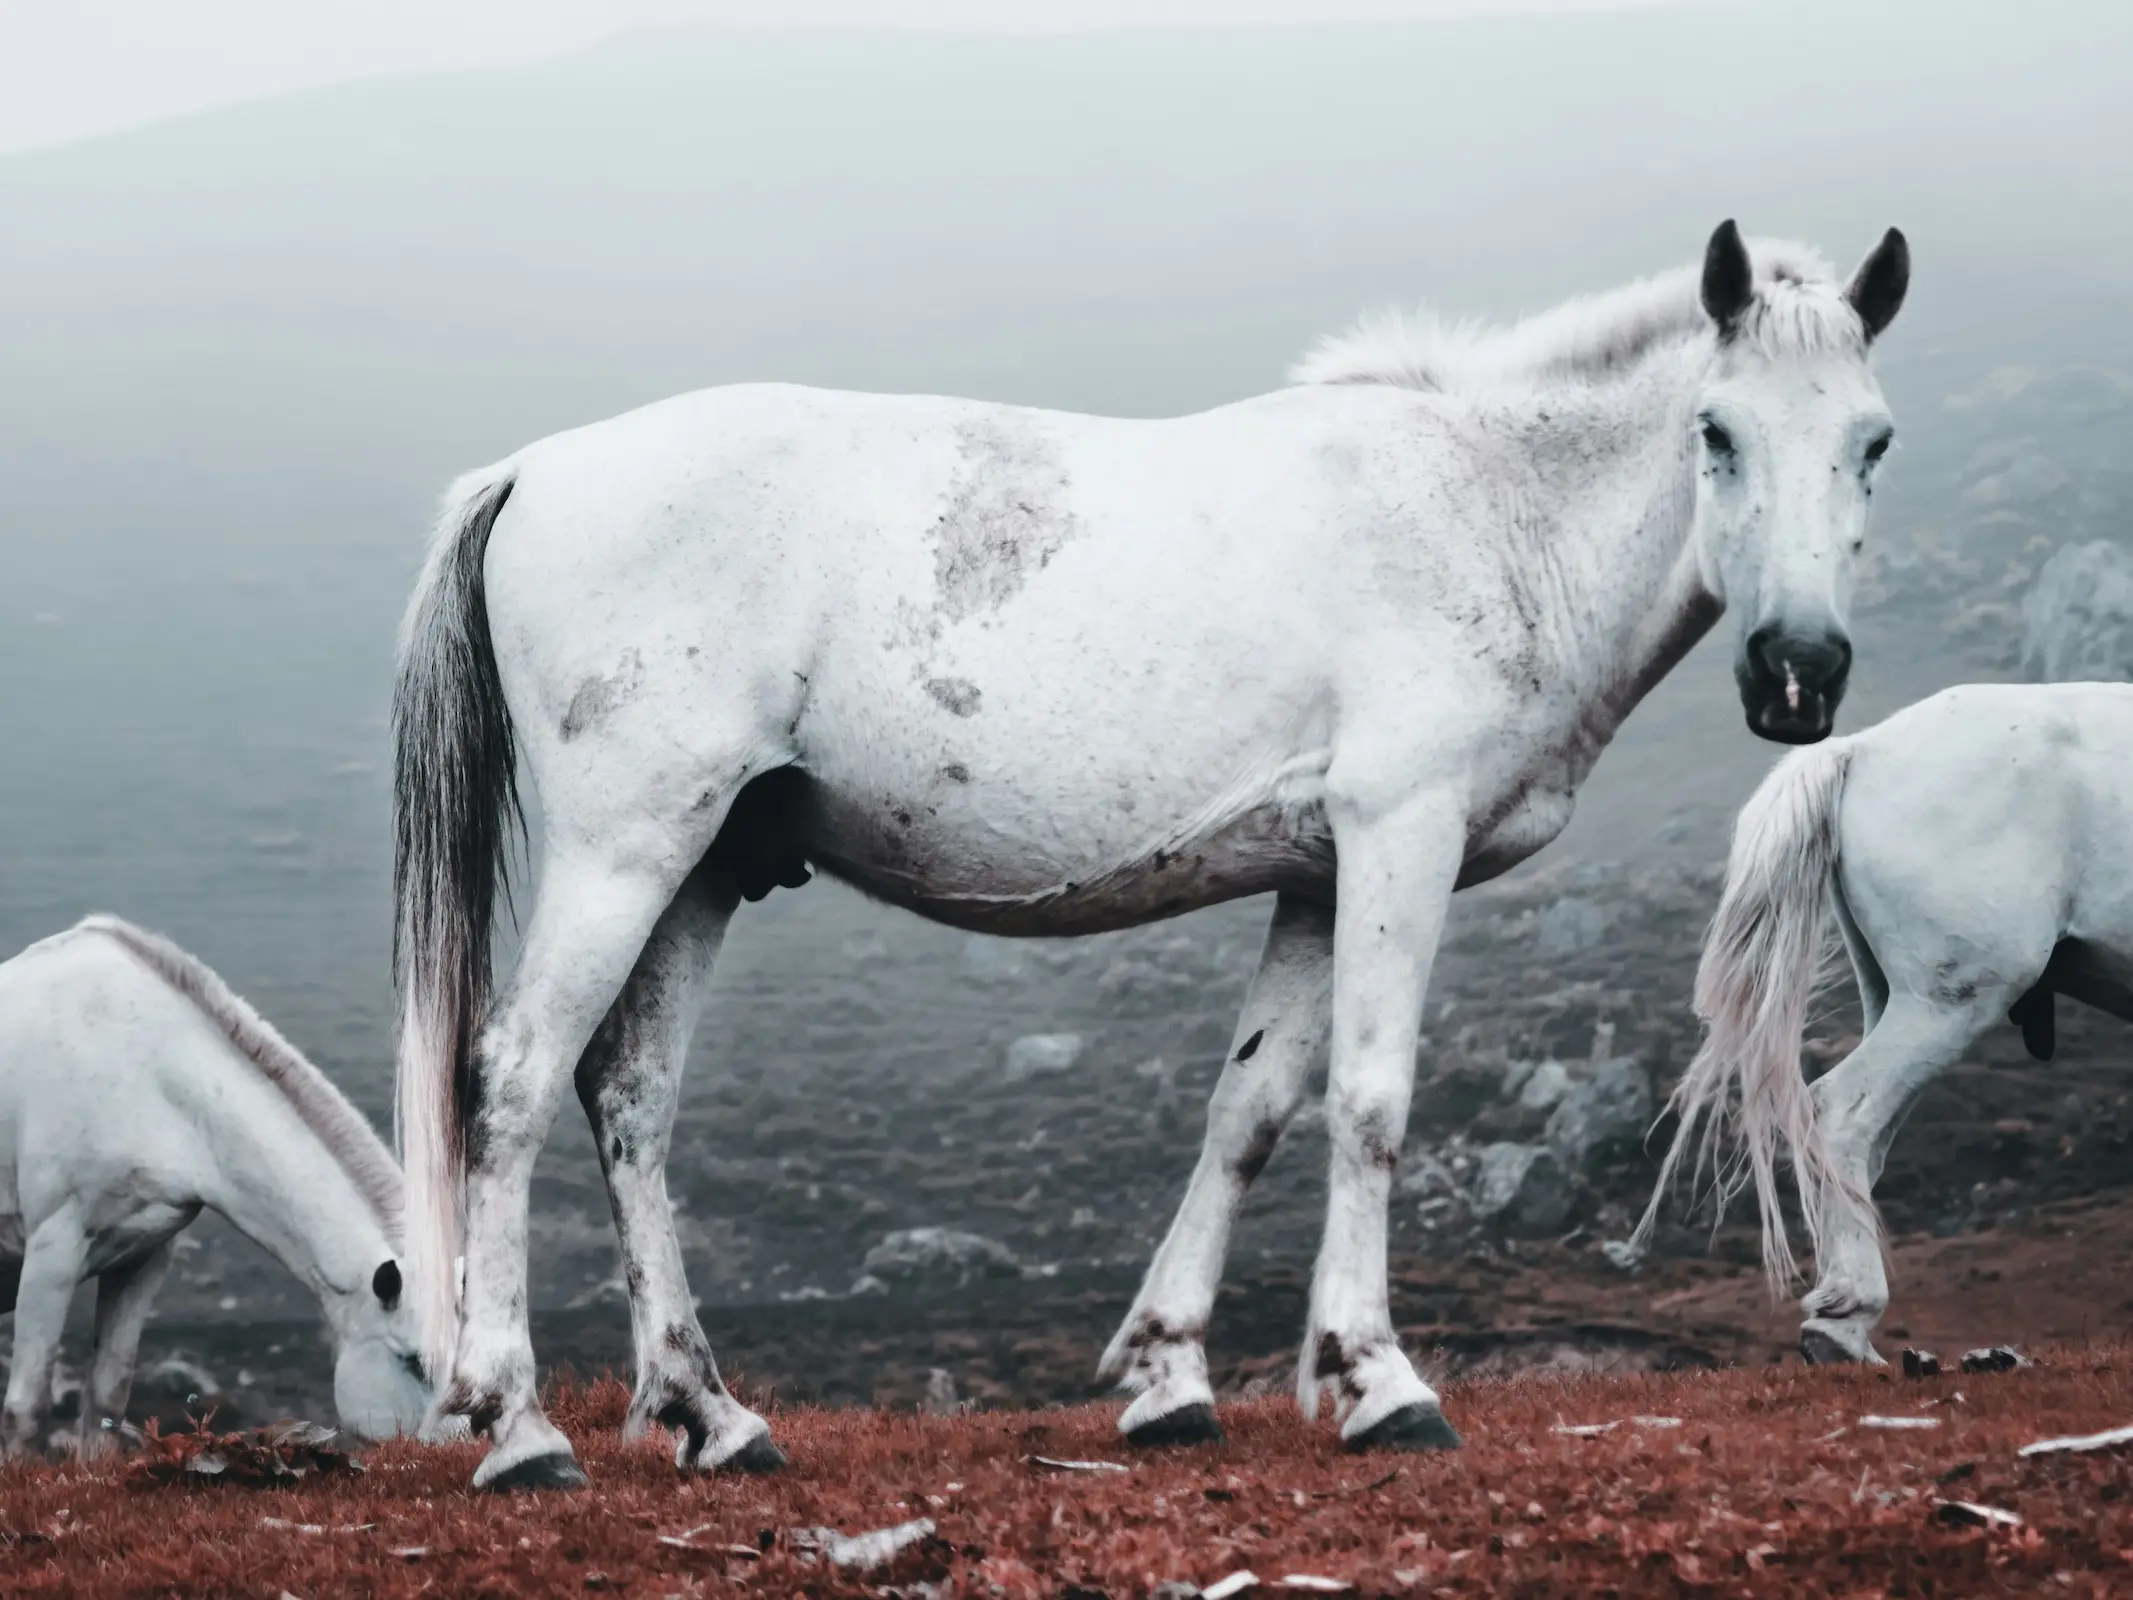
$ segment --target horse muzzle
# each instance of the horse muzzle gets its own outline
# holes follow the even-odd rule
[[[1795,632],[1767,623],[1748,636],[1735,667],[1748,729],[1759,737],[1779,743],[1801,745],[1819,742],[1832,732],[1836,711],[1846,690],[1853,652],[1848,636],[1833,628],[1814,633]]]

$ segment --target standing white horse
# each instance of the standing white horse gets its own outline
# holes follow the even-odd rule
[[[336,1354],[333,1392],[343,1427],[372,1437],[413,1430],[430,1401],[395,1252],[403,1201],[402,1175],[368,1123],[308,1061],[203,964],[167,941],[112,917],[95,916],[0,963],[0,1308],[13,1307],[16,1325],[0,1440],[10,1455],[32,1448],[43,1435],[54,1359],[77,1282],[97,1278],[95,1356],[82,1414],[82,1449],[100,1449],[106,1423],[123,1419],[143,1325],[173,1258],[177,1237],[205,1207],[215,1210],[276,1257],[318,1297]]]
[[[1700,1171],[1737,1127],[1741,1152],[1719,1169],[1720,1201],[1753,1178],[1762,1218],[1765,1262],[1777,1287],[1796,1276],[1776,1186],[1779,1155],[1791,1156],[1818,1275],[1803,1303],[1802,1354],[1808,1361],[1881,1361],[1870,1337],[1889,1300],[1882,1243],[1871,1195],[1897,1127],[1920,1093],[2002,1015],[2018,1025],[2033,1056],[2052,1055],[2054,994],[2063,993],[2133,1022],[2133,686],[2068,683],[2050,686],[1963,686],[1933,696],[1864,731],[1787,757],[1741,811],[1726,884],[1697,975],[1695,1003],[1708,1035],[1673,1097],[1681,1122],[1640,1233],[1647,1235],[1669,1179],[1692,1149]],[[1855,1051],[1810,1087],[1799,1058],[1832,910],[1855,975],[1867,1031]]]
[[[703,391],[540,442],[454,485],[403,630],[396,708],[401,1130],[410,1179],[410,1257],[443,1419],[464,1415],[493,1439],[478,1485],[582,1482],[568,1443],[539,1410],[526,1312],[529,1173],[573,1072],[605,1165],[632,1304],[638,1375],[629,1428],[677,1427],[684,1465],[774,1467],[767,1426],[723,1390],[684,1281],[662,1177],[679,1073],[703,982],[737,903],[819,867],[887,901],[969,930],[1050,936],[1117,928],[1268,890],[1279,897],[1190,1187],[1106,1365],[1141,1394],[1121,1423],[1140,1442],[1208,1436],[1214,1424],[1202,1341],[1231,1221],[1329,1041],[1330,1197],[1297,1382],[1306,1415],[1333,1384],[1353,1447],[1457,1443],[1394,1333],[1387,1300],[1387,1197],[1404,1136],[1424,991],[1451,893],[1527,858],[1565,826],[1576,789],[1626,714],[1733,602],[1743,619],[1735,667],[1751,728],[1773,740],[1822,738],[1847,678],[1849,580],[1890,424],[1867,354],[1906,292],[1908,249],[1893,229],[1845,286],[1799,247],[1746,247],[1729,221],[1701,264],[1489,334],[1426,323],[1365,331],[1317,351],[1288,390],[1177,420],[1118,421],[965,401],[750,386]],[[515,977],[491,1010],[489,936],[523,758],[544,805],[546,865]]]

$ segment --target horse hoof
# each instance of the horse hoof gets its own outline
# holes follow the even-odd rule
[[[1463,1440],[1445,1418],[1440,1407],[1435,1402],[1415,1402],[1396,1410],[1362,1433],[1343,1441],[1345,1449],[1354,1452],[1385,1450],[1410,1453],[1461,1448]]]
[[[1816,1328],[1806,1328],[1800,1333],[1799,1352],[1804,1364],[1812,1366],[1829,1365],[1856,1365],[1867,1364],[1865,1359],[1855,1354],[1828,1333]]]
[[[502,1469],[485,1480],[477,1474],[476,1488],[491,1492],[505,1492],[519,1490],[573,1490],[585,1487],[590,1479],[569,1452],[553,1452],[533,1456]]]
[[[1213,1406],[1207,1403],[1191,1403],[1152,1419],[1125,1433],[1126,1443],[1138,1448],[1156,1448],[1226,1443],[1226,1436],[1217,1419]]]
[[[719,1464],[716,1470],[758,1475],[776,1472],[788,1465],[788,1458],[774,1443],[768,1433],[760,1433],[753,1436],[740,1450]]]

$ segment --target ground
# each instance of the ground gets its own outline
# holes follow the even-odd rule
[[[9,1594],[505,1595],[598,1592],[645,1594],[1144,1596],[1166,1582],[1200,1587],[1249,1569],[1268,1593],[1293,1574],[1335,1580],[1362,1594],[2121,1594],[2133,1587],[2133,1452],[2019,1457],[2019,1447],[2043,1437],[2095,1431],[2133,1416],[2133,1359],[2119,1346],[2053,1347],[2029,1370],[1910,1380],[1888,1373],[1775,1366],[1671,1373],[1538,1375],[1453,1380],[1446,1397],[1468,1440],[1459,1453],[1363,1458],[1341,1451],[1329,1423],[1304,1424],[1284,1396],[1226,1406],[1228,1444],[1141,1455],[1120,1446],[1110,1405],[934,1417],[903,1411],[778,1408],[774,1421],[793,1465],[772,1478],[681,1479],[658,1445],[623,1446],[615,1431],[626,1397],[614,1382],[558,1390],[554,1409],[595,1477],[593,1489],[569,1496],[480,1496],[464,1490],[473,1447],[382,1446],[359,1480],[276,1489],[137,1487],[122,1464],[0,1469],[0,1554]],[[860,1576],[813,1561],[795,1530],[868,1531],[926,1516],[937,1531],[889,1566]],[[2021,1523],[1989,1530],[1960,1520],[1949,1499],[2011,1511]],[[1884,1429],[1861,1423],[1868,1416],[1929,1418],[1931,1428]],[[1124,1472],[1049,1467],[1038,1458],[1119,1462]],[[1613,1423],[1598,1435],[1561,1429]]]

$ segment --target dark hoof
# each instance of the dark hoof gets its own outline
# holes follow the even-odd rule
[[[1344,1441],[1345,1448],[1353,1452],[1389,1450],[1409,1453],[1460,1448],[1463,1442],[1436,1404],[1417,1402],[1397,1410],[1366,1431]]]
[[[720,1464],[718,1470],[759,1475],[778,1471],[788,1465],[788,1459],[766,1433],[756,1435],[740,1450]]]
[[[1226,1436],[1218,1421],[1212,1404],[1194,1402],[1142,1424],[1125,1435],[1126,1441],[1136,1448],[1156,1448],[1226,1443]]]
[[[531,1457],[502,1471],[480,1486],[488,1492],[505,1492],[519,1490],[573,1490],[585,1487],[589,1481],[588,1476],[569,1453],[551,1453]]]
[[[1801,1360],[1808,1365],[1860,1365],[1859,1360],[1829,1335],[1813,1328],[1802,1331],[1799,1346]]]

